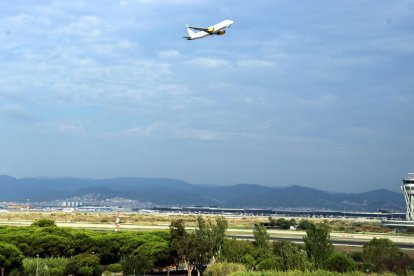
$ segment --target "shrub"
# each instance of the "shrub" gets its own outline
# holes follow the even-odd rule
[[[304,219],[300,221],[298,225],[298,229],[305,230],[306,230],[310,229],[311,225],[312,225],[314,224],[310,221],[306,219]]]
[[[280,262],[275,258],[270,257],[262,260],[257,266],[257,270],[261,271],[270,270],[280,270],[281,266]]]
[[[364,262],[367,268],[371,271],[378,272],[389,271],[394,272],[400,275],[405,274],[408,268],[412,262],[410,258],[400,250],[400,249],[395,243],[388,239],[383,238],[379,239],[374,238],[364,246],[362,254]]]
[[[247,272],[236,272],[229,275],[232,276],[365,276],[365,274],[361,272],[352,272],[346,273],[332,272],[324,270],[306,271],[291,270],[289,271],[269,271]],[[385,276],[385,274],[381,275]]]
[[[122,264],[120,263],[114,263],[116,264],[112,264],[108,265],[108,271],[113,272],[122,272]]]
[[[50,219],[42,218],[43,219],[39,219],[35,221],[31,224],[32,226],[47,227],[56,226],[55,221]]]
[[[351,257],[349,255],[341,253],[333,253],[325,262],[325,267],[327,270],[339,272],[349,272],[355,270],[355,263]]]
[[[77,255],[70,258],[67,265],[65,269],[65,273],[67,274],[82,275],[98,275],[102,274],[102,268],[100,265],[100,261],[99,257],[93,254],[82,253],[82,254]]]
[[[65,275],[64,272],[65,268],[68,263],[69,259],[65,258],[24,258],[23,263],[24,275],[35,275],[37,266],[40,275],[57,275],[55,276]]]
[[[209,266],[204,273],[204,275],[209,276],[226,276],[234,272],[246,271],[246,267],[242,264],[236,263],[228,263],[224,262],[222,263],[217,263]]]
[[[277,241],[273,243],[273,250],[275,255],[279,258],[281,266],[280,269],[285,271],[298,269],[303,271],[307,270],[311,270],[313,268],[313,264],[309,259],[306,252],[301,245],[295,244],[289,241]]]

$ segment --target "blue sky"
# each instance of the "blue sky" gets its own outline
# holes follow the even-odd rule
[[[194,183],[226,184],[253,183],[271,186],[301,185],[330,191],[357,192],[380,188],[398,190],[402,178],[414,168],[414,1],[355,0],[351,1],[222,1],[148,0],[26,1],[4,1],[0,3],[0,173],[17,177],[36,176],[63,176],[103,178],[125,176],[177,178]],[[223,36],[188,42],[184,39],[186,23],[203,28],[225,19],[235,20],[235,25]]]

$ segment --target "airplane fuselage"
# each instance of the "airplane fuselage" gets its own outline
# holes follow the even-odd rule
[[[221,35],[225,34],[225,28],[230,28],[231,26],[234,22],[231,20],[225,20],[212,26],[208,28],[204,28],[188,27],[186,28],[194,29],[199,31],[195,33],[193,32],[189,33],[189,37],[184,37],[189,40],[193,40],[202,38],[207,36],[214,35]]]

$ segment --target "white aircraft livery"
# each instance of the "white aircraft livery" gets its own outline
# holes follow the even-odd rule
[[[223,29],[228,28],[232,27],[231,26],[234,22],[231,20],[225,20],[208,28],[192,27],[188,25],[186,25],[187,29],[187,32],[188,36],[182,37],[187,39],[188,40],[193,40],[202,38],[207,36],[214,35],[224,35],[226,31]],[[193,32],[193,30],[199,31],[197,32]]]

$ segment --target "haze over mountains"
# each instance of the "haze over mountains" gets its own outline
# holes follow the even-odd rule
[[[278,187],[272,187],[250,184],[240,184],[228,186],[202,185],[191,184],[184,181],[171,179],[137,178],[89,179],[67,178],[23,178],[19,179],[4,175],[0,179],[0,201],[14,201],[25,202],[28,198],[32,202],[55,200],[63,200],[68,198],[90,194],[96,194],[101,199],[119,197],[136,200],[143,202],[151,202],[156,205],[181,206],[192,206],[197,205],[242,208],[301,208],[358,211],[376,211],[380,209],[403,211],[405,207],[403,194],[382,189],[361,193],[331,193],[300,186]]]

